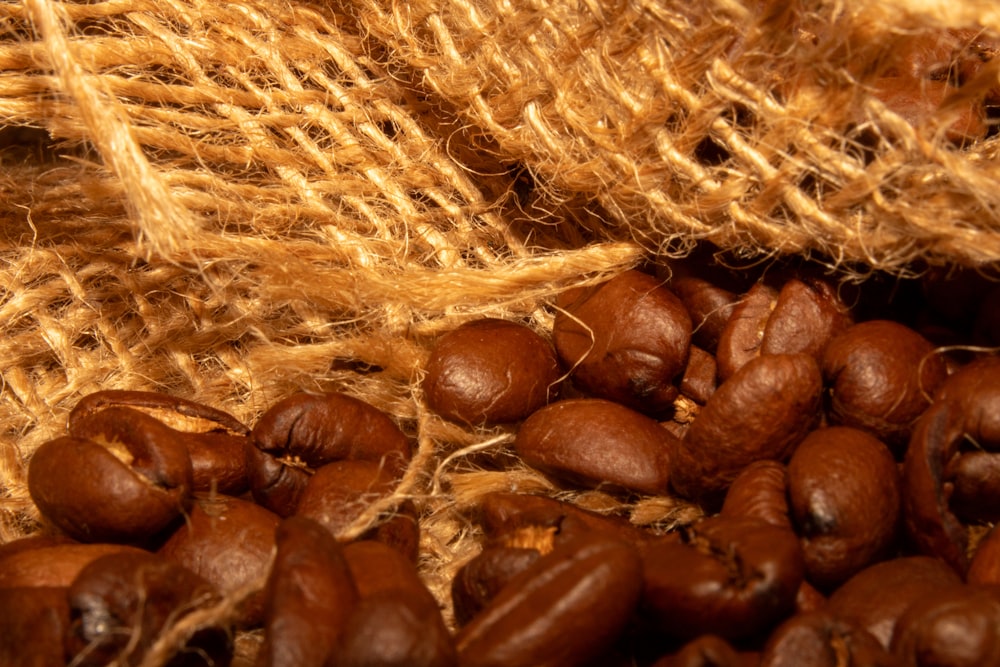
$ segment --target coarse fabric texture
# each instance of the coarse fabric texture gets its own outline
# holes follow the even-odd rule
[[[551,325],[553,298],[562,290],[711,243],[754,261],[783,254],[813,257],[846,276],[877,270],[906,275],[930,266],[984,266],[1000,262],[1000,140],[993,136],[964,147],[944,139],[944,130],[969,95],[997,85],[1000,59],[987,64],[969,91],[950,97],[936,114],[912,125],[870,94],[869,83],[901,42],[953,26],[998,35],[1000,18],[992,2],[681,2],[644,0],[304,1],[111,0],[85,3],[27,0],[0,6],[0,542],[36,530],[38,517],[26,492],[25,466],[36,446],[62,432],[68,410],[85,394],[110,387],[166,391],[222,408],[250,424],[271,404],[295,391],[346,391],[390,413],[417,441],[417,456],[397,496],[362,518],[373,523],[401,497],[417,498],[425,518],[424,555],[428,578],[445,577],[471,548],[473,528],[459,511],[488,489],[515,489],[569,494],[519,466],[510,454],[511,428],[471,429],[447,423],[426,410],[418,385],[434,337],[475,316],[515,318],[545,332]],[[625,511],[639,524],[682,520],[693,509],[668,497],[630,501]],[[621,509],[621,499],[595,493],[567,496],[598,509]]]

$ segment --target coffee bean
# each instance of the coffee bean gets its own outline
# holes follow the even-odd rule
[[[586,533],[561,545],[513,578],[485,608],[457,633],[456,638],[460,664],[464,667],[533,667],[539,665],[564,666],[578,665],[598,656],[615,642],[633,613],[642,587],[641,563],[635,550],[624,543],[595,534]]]
[[[916,421],[930,404],[929,398],[946,376],[946,368],[941,356],[934,354],[934,346],[914,330],[896,322],[885,320],[872,320],[853,325],[832,339],[823,353],[822,367],[825,380],[829,387],[829,419],[831,423],[868,430],[898,453],[903,449]]]
[[[721,516],[740,516],[759,519],[778,527],[792,530],[787,494],[788,479],[786,466],[781,462],[769,460],[760,460],[749,464],[739,472],[728,489],[720,512]]]
[[[759,356],[766,326],[778,300],[778,291],[766,283],[761,282],[754,285],[737,303],[721,335],[716,353],[719,379],[724,382],[749,361]]]
[[[422,386],[429,408],[450,420],[475,426],[508,423],[519,421],[544,405],[556,394],[556,386],[561,374],[555,353],[548,341],[527,326],[515,322],[491,318],[470,321],[438,338],[427,362]]]
[[[20,549],[0,559],[0,589],[18,587],[68,587],[84,567],[94,560],[107,554],[124,552],[135,553],[145,553],[143,549],[117,544],[105,543],[82,544],[69,542],[60,544],[44,545],[37,548]]]
[[[542,555],[538,549],[499,546],[486,548],[459,568],[452,580],[451,596],[456,624],[460,627],[469,622],[483,607],[487,605],[512,578],[532,565]]]
[[[643,412],[655,415],[669,410],[678,392],[676,385],[686,364],[691,340],[692,323],[690,316],[678,297],[657,278],[638,271],[626,271],[607,282],[594,287],[571,290],[560,296],[553,331],[553,342],[564,365],[571,370],[574,383],[593,396],[617,402]]]
[[[651,667],[756,667],[759,661],[758,655],[741,653],[723,638],[710,634],[706,634],[692,640],[684,645],[675,653],[662,657],[655,662]]]
[[[960,666],[990,665],[1000,664],[1000,638],[997,633],[1000,626],[1000,590],[993,588],[974,588],[967,586],[958,586],[920,598],[908,607],[897,623],[891,642],[892,651],[901,664],[922,667],[934,665]]]
[[[249,501],[220,495],[197,495],[195,504],[185,520],[158,550],[159,555],[186,568],[210,582],[224,594],[234,592],[267,574],[275,544],[275,531],[281,519],[277,515]],[[259,625],[263,616],[263,594],[256,594],[244,603],[240,619],[243,626]]]
[[[822,382],[816,362],[808,354],[766,355],[752,359],[720,386],[702,409],[677,448],[672,465],[671,484],[678,494],[710,505],[720,503],[727,488],[744,467],[757,460],[785,460],[818,420]]]
[[[645,583],[641,606],[642,616],[655,632],[667,637],[689,640],[704,634],[715,634],[729,640],[743,640],[758,637],[794,612],[796,594],[805,574],[802,555],[795,533],[755,519],[740,517],[710,517],[661,540],[647,544],[642,550]]]
[[[773,310],[768,318],[763,331],[760,349],[760,354],[782,354],[805,353],[811,355],[819,362],[822,358],[822,354],[830,340],[853,324],[853,319],[847,306],[838,296],[834,288],[826,282],[814,279],[803,280],[793,279],[785,283],[778,294]]]
[[[722,333],[734,310],[738,301],[738,295],[704,278],[691,275],[675,277],[669,283],[671,290],[675,292],[690,315],[693,327],[692,334],[693,343],[714,354],[717,350]]]
[[[901,667],[894,657],[867,631],[824,611],[796,615],[782,623],[768,639],[759,663],[760,667],[797,667],[804,664],[813,667],[840,667],[844,665],[864,665],[868,667]]]
[[[967,572],[966,581],[971,585],[989,584],[987,585],[1000,584],[1000,530],[994,525],[979,542],[972,558]]]
[[[848,427],[829,427],[813,431],[799,444],[788,465],[788,496],[796,531],[800,535],[808,580],[822,589],[830,590],[877,559],[886,556],[896,537],[900,516],[900,484],[895,460],[887,447],[868,433]]]
[[[0,588],[0,663],[6,667],[65,667],[67,663],[64,644],[69,625],[69,606],[65,588],[61,587]]]
[[[687,365],[679,385],[681,393],[699,404],[704,405],[714,392],[717,386],[717,366],[715,358],[707,352],[692,344]]]
[[[677,440],[654,420],[624,406],[607,400],[582,398],[559,401],[537,411],[524,421],[518,430],[514,445],[517,454],[526,464],[563,481],[589,487],[609,486],[651,494],[665,494],[671,473],[671,456]]]
[[[113,407],[98,412],[77,423],[73,435],[61,437],[43,444],[33,455],[28,470],[29,493],[44,518],[78,541],[140,543],[151,538],[177,518],[189,503],[193,487],[192,468],[188,452],[176,432],[150,416],[127,408]]]
[[[359,460],[342,460],[325,464],[312,475],[301,494],[296,511],[296,515],[307,517],[323,526],[338,538],[357,520],[370,504],[390,494],[397,481],[391,472],[378,462]]]

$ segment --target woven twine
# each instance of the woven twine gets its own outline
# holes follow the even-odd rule
[[[811,3],[671,2],[356,0],[336,3],[175,0],[113,0],[83,3],[25,0],[0,7],[0,542],[41,529],[26,489],[25,466],[37,445],[63,432],[67,413],[84,394],[114,388],[166,391],[222,408],[251,425],[269,405],[297,390],[346,391],[388,412],[415,439],[416,457],[396,495],[371,508],[345,536],[358,534],[411,497],[422,511],[422,573],[448,613],[448,577],[479,548],[477,530],[466,512],[488,490],[541,492],[660,527],[691,520],[698,511],[672,498],[625,499],[562,488],[520,465],[511,454],[512,428],[471,429],[444,422],[425,408],[418,385],[434,337],[475,316],[516,318],[546,333],[552,322],[551,302],[560,291],[711,242],[750,259],[782,255],[815,257],[847,276],[878,270],[904,275],[932,265],[982,266],[1000,261],[997,138],[959,149],[939,137],[959,99],[921,127],[912,127],[868,94],[866,85],[898,40],[948,26],[1000,29],[993,3]],[[232,615],[237,595],[168,631],[145,665],[162,665],[193,629]],[[851,129],[861,125],[879,141],[859,152]],[[996,85],[1000,60],[985,68],[981,86]],[[254,635],[238,642],[252,656]]]

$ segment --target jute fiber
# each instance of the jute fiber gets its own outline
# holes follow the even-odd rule
[[[475,316],[515,318],[546,332],[559,291],[712,243],[753,261],[783,255],[813,257],[845,276],[880,270],[905,276],[934,265],[983,266],[1000,262],[998,138],[958,147],[942,134],[967,97],[997,84],[1000,58],[924,123],[913,126],[871,96],[868,85],[900,41],[947,27],[978,28],[992,37],[1000,27],[993,3],[778,3],[560,0],[306,1],[111,0],[85,3],[29,0],[0,4],[0,542],[40,529],[24,480],[27,462],[37,445],[63,432],[67,412],[85,394],[110,387],[166,391],[223,408],[251,425],[269,405],[297,390],[346,391],[388,412],[415,438],[417,455],[397,494],[360,518],[355,534],[387,515],[402,498],[416,499],[424,520],[423,567],[445,606],[447,576],[475,549],[475,528],[462,512],[488,489],[532,490],[627,514],[638,523],[670,525],[696,511],[670,498],[623,499],[562,489],[520,466],[510,453],[512,428],[470,429],[445,422],[426,410],[418,385],[434,337]]]

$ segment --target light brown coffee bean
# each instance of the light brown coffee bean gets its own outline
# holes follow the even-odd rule
[[[510,423],[521,420],[550,401],[557,394],[557,384],[562,374],[552,345],[531,328],[516,322],[492,318],[471,321],[443,335],[436,341],[426,365],[422,387],[429,407],[435,412],[455,422],[476,426]]]
[[[150,539],[179,517],[190,501],[193,484],[192,466],[188,452],[176,432],[152,417],[128,408],[113,407],[100,411],[75,425],[75,436],[64,436],[43,444],[32,456],[28,470],[28,486],[32,498],[44,518],[77,541],[139,543]]]
[[[514,446],[518,455],[526,464],[563,481],[588,487],[605,486],[651,494],[665,494],[671,473],[671,456],[677,440],[654,420],[617,403],[601,399],[567,399],[549,405],[536,412],[523,422],[516,435]]]
[[[876,560],[885,557],[894,543],[899,525],[901,500],[899,475],[893,455],[884,444],[866,432],[846,427],[826,427],[811,432],[797,447],[788,465],[788,497],[797,533],[800,537],[809,581],[823,590],[830,590]]]
[[[822,381],[817,364],[808,354],[768,355],[752,359],[720,386],[702,409],[677,448],[671,471],[671,484],[678,494],[711,505],[720,504],[728,487],[744,467],[757,460],[785,460],[818,420],[822,386]]]
[[[678,393],[677,384],[686,364],[691,340],[692,323],[690,316],[678,297],[657,278],[632,269],[598,286],[571,290],[560,296],[553,331],[553,341],[562,363],[571,370],[574,383],[592,396],[617,402],[642,412],[655,415],[669,410]]]

